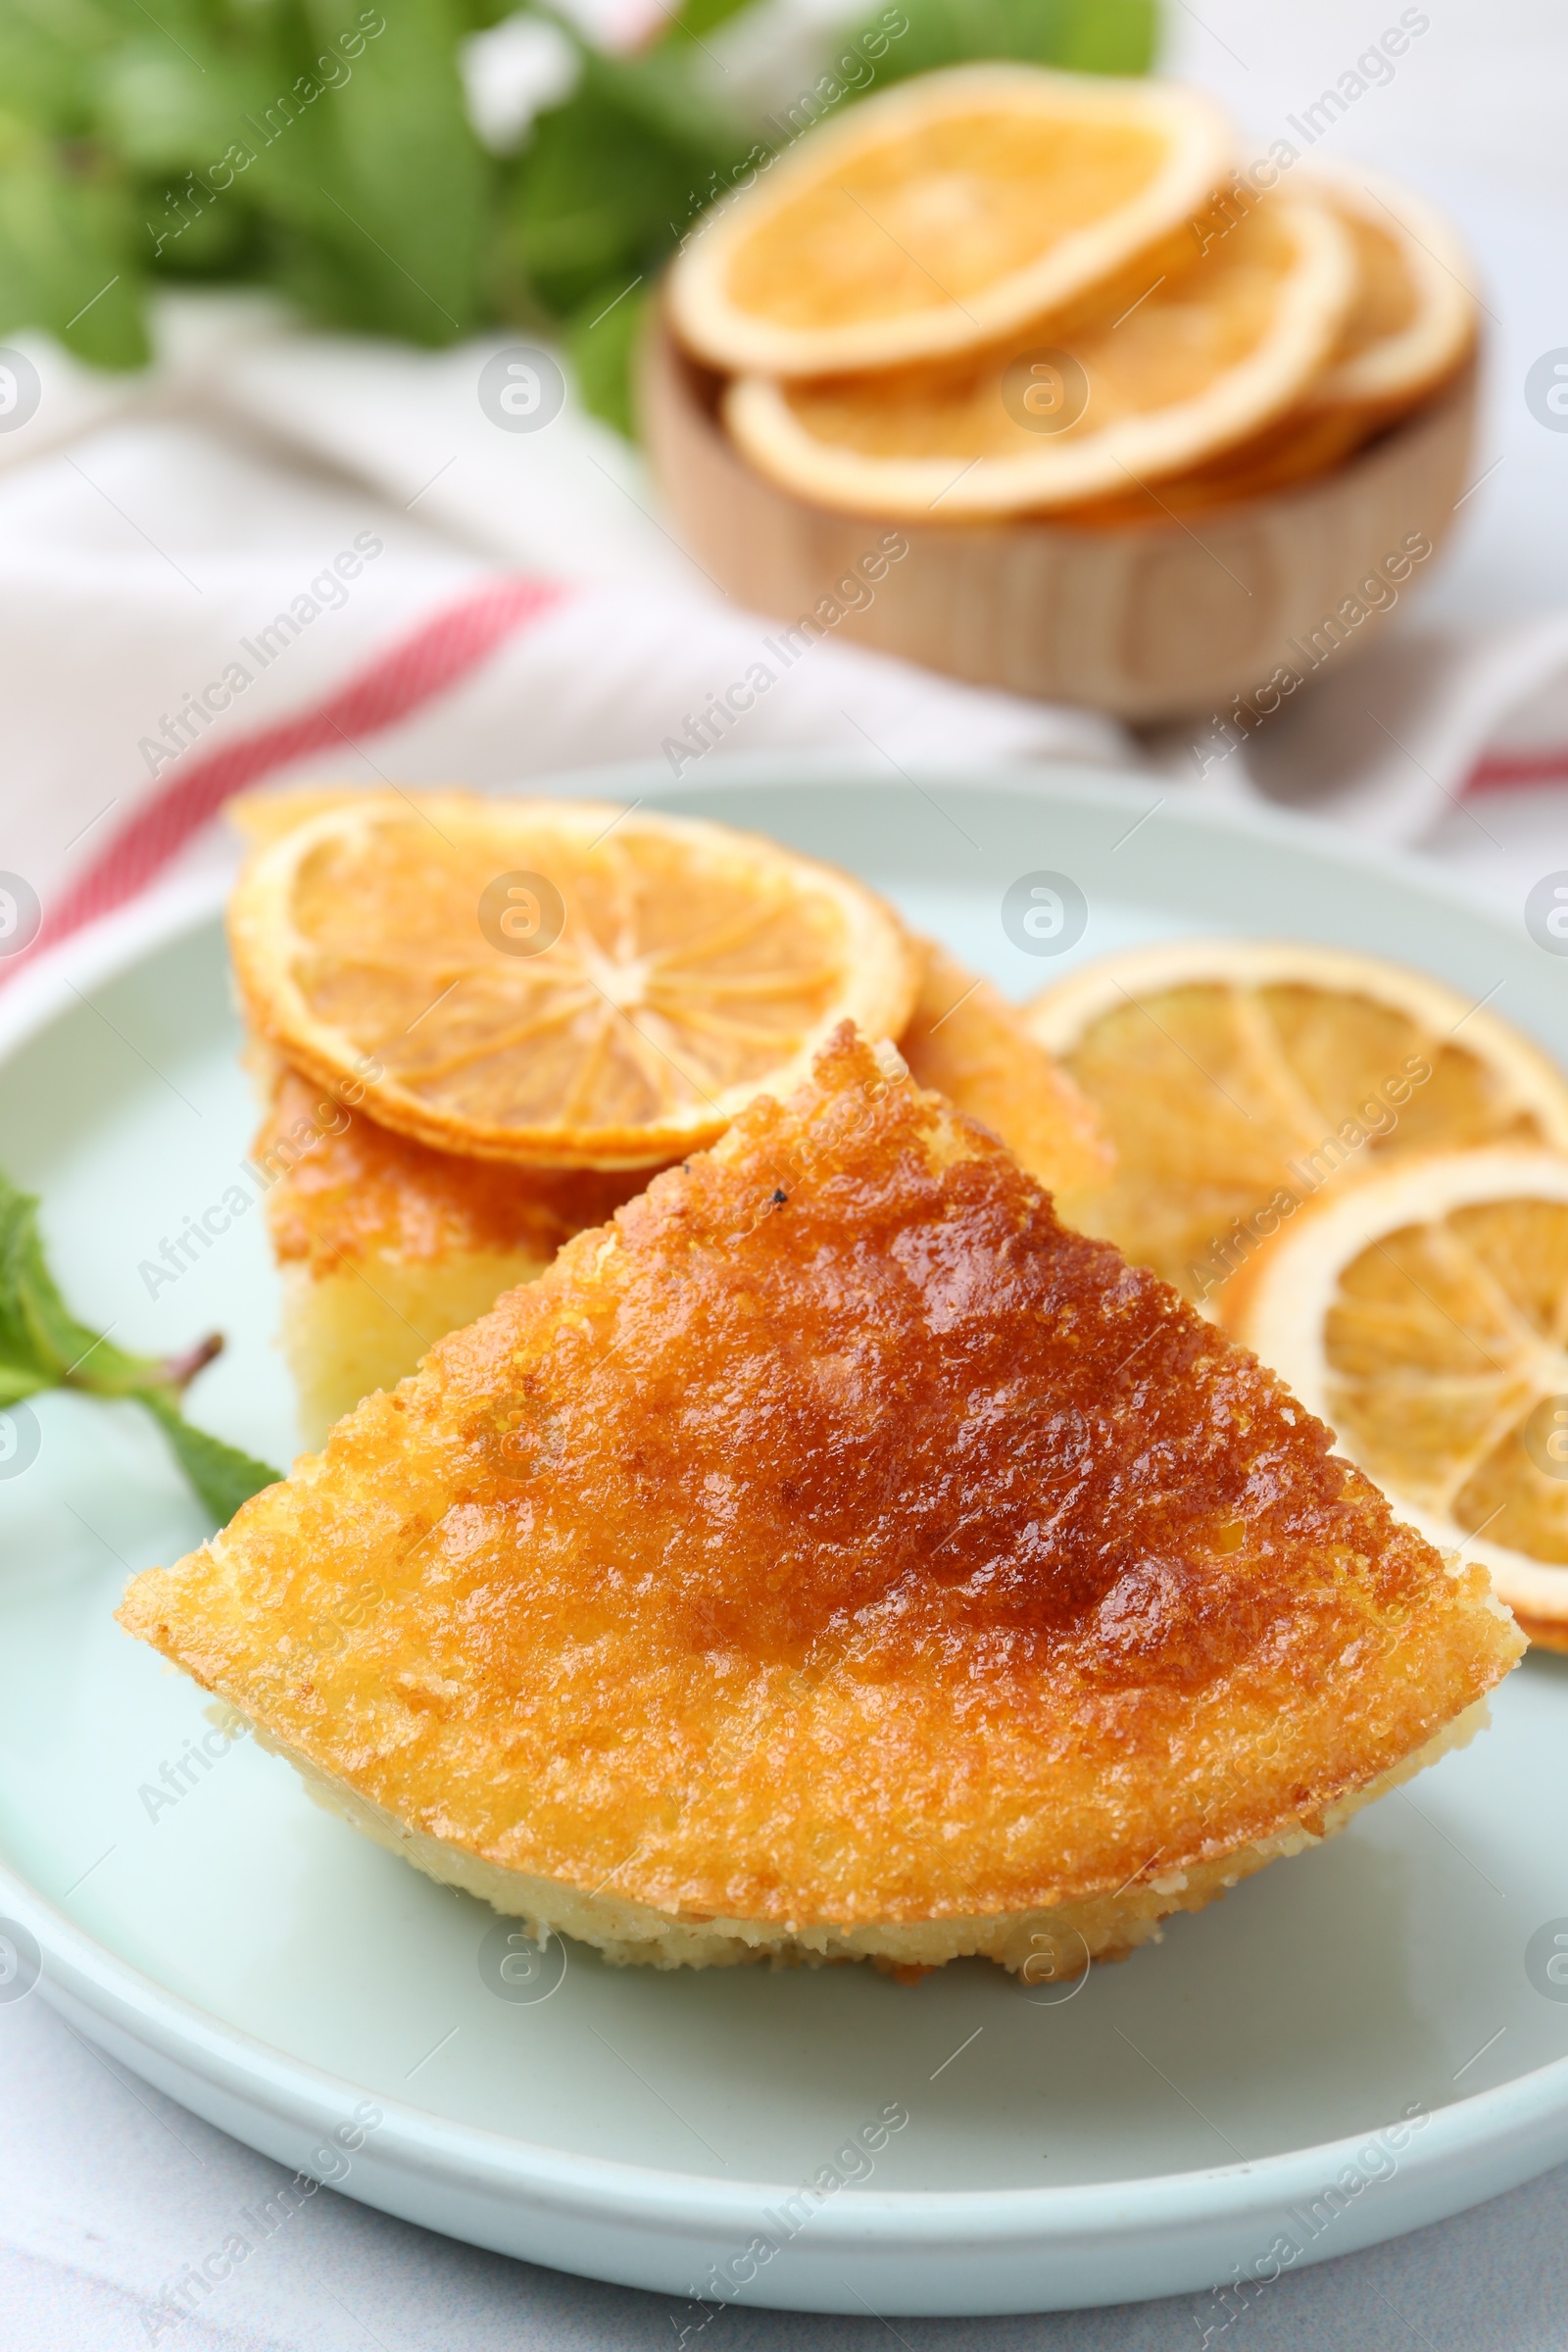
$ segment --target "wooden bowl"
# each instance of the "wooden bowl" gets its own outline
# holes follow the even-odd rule
[[[1366,618],[1338,624],[1335,666],[1367,643],[1393,601],[1369,609],[1355,591],[1419,534],[1436,550],[1471,478],[1477,371],[1474,362],[1433,400],[1327,473],[1289,488],[1179,520],[1088,528],[1032,516],[998,521],[886,522],[812,506],[764,479],[735,450],[717,420],[718,379],[689,361],[657,319],[641,354],[641,424],[655,471],[688,547],[717,584],[751,608],[791,620],[808,613],[893,530],[907,542],[908,555],[888,567],[866,603],[845,612],[833,632],[979,684],[1089,707],[1137,722],[1203,713],[1262,689],[1279,663],[1300,673],[1312,663],[1308,640],[1352,598]],[[1429,558],[1418,558],[1402,577],[1418,580]]]

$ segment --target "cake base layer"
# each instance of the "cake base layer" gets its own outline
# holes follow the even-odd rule
[[[245,1724],[261,1746],[292,1763],[314,1801],[439,1883],[474,1895],[505,1916],[519,1918],[541,1946],[553,1933],[589,1944],[610,1964],[698,1968],[768,1963],[776,1967],[866,1960],[888,1971],[921,1973],[962,1956],[988,1958],[1032,1985],[1072,1984],[1092,1962],[1118,1961],[1146,1942],[1161,1940],[1163,1922],[1174,1913],[1199,1911],[1268,1864],[1308,1850],[1344,1829],[1362,1808],[1405,1783],[1489,1726],[1489,1701],[1483,1697],[1388,1774],[1325,1807],[1313,1829],[1303,1823],[1169,1874],[1137,1879],[1131,1886],[1054,1908],[983,1917],[956,1916],[859,1926],[675,1916],[623,1898],[507,1869],[460,1846],[409,1827],[333,1776],[325,1775],[277,1738],[229,1709],[235,1728]]]

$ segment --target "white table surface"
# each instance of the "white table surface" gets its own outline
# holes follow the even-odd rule
[[[1430,0],[1431,22],[1386,87],[1369,91],[1327,143],[1406,174],[1453,206],[1482,255],[1499,318],[1495,423],[1505,460],[1479,499],[1438,595],[1446,612],[1502,617],[1568,607],[1568,437],[1520,429],[1522,370],[1539,351],[1568,342],[1568,276],[1561,252],[1568,202],[1568,13],[1558,0]],[[150,2342],[149,2303],[163,2280],[222,2237],[232,2216],[278,2185],[278,2168],[214,2131],[91,2051],[37,1996],[0,2008],[0,2352],[115,2352]],[[661,2297],[589,2282],[457,2246],[322,2191],[273,2243],[165,2342],[188,2352],[352,2352],[370,2344],[395,2352],[675,2349],[685,2313]],[[1559,2352],[1568,2336],[1568,2167],[1492,2203],[1400,2241],[1285,2277],[1227,2335],[1250,2352],[1371,2352],[1422,2344],[1441,2352]],[[1168,66],[1223,94],[1262,148],[1399,15],[1394,0],[1168,0]],[[1092,2312],[978,2322],[843,2319],[728,2310],[714,2324],[717,2352],[835,2352],[897,2340],[916,2352],[962,2346],[965,2352],[1159,2352],[1202,2344],[1206,2296]],[[1427,847],[1488,893],[1511,901],[1531,864],[1568,862],[1568,789],[1486,801],[1493,848],[1456,812]]]

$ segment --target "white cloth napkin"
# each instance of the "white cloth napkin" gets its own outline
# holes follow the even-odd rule
[[[739,610],[678,546],[634,451],[570,404],[540,432],[501,431],[481,408],[477,384],[496,342],[431,355],[300,332],[263,300],[183,297],[164,305],[161,365],[150,378],[105,385],[32,340],[43,391],[35,416],[0,440],[0,694],[10,758],[0,819],[0,870],[20,875],[43,910],[40,946],[192,859],[232,855],[215,816],[223,796],[243,785],[310,774],[503,787],[563,769],[648,757],[688,777],[718,750],[829,749],[883,771],[1064,758],[1150,763],[1196,795],[1289,805],[1382,841],[1426,842],[1515,901],[1542,873],[1542,817],[1568,811],[1568,610],[1494,617],[1463,592],[1463,559],[1436,602],[1398,615],[1365,654],[1304,687],[1271,725],[1223,759],[1202,758],[1200,728],[1156,729],[1142,741],[1097,715],[974,689],[860,650],[830,628],[802,652],[770,616]],[[1514,478],[1568,446],[1503,414]],[[1523,778],[1546,792],[1478,797],[1466,787]]]
[[[502,787],[563,769],[647,758],[688,777],[718,751],[832,747],[872,768],[1126,755],[1122,731],[1093,715],[980,692],[842,643],[829,626],[793,635],[718,596],[653,516],[635,458],[612,432],[568,412],[536,437],[497,431],[473,395],[483,351],[428,359],[281,333],[247,349],[253,318],[235,335],[208,341],[117,418],[82,405],[83,431],[0,473],[0,623],[10,781],[0,816],[0,869],[21,876],[44,911],[42,945],[197,857],[220,854],[216,811],[232,789],[306,774]]]

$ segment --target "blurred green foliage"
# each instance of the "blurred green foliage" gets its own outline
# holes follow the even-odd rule
[[[45,326],[85,362],[130,368],[147,358],[144,297],[155,278],[257,283],[278,289],[322,322],[440,346],[495,322],[555,332],[564,340],[591,407],[627,430],[627,366],[648,286],[665,257],[715,194],[802,126],[800,107],[788,107],[758,128],[724,107],[708,36],[746,0],[690,0],[635,57],[602,56],[553,17],[581,53],[572,93],[540,115],[516,156],[488,154],[469,127],[457,56],[463,39],[515,12],[498,0],[0,0],[0,332]],[[842,82],[830,71],[801,99],[810,120],[873,86],[962,59],[993,55],[1119,74],[1147,71],[1155,45],[1154,0],[902,0],[847,29],[838,53],[876,60]]]
[[[1008,58],[1083,72],[1136,74],[1150,70],[1156,41],[1156,0],[920,0],[906,10],[910,29],[887,53],[880,78],[890,80],[981,57]]]

